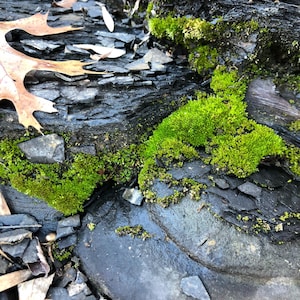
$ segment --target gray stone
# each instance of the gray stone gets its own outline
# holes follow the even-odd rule
[[[180,285],[183,292],[187,295],[192,297],[196,299],[203,300],[210,300],[210,297],[205,288],[202,282],[198,276],[191,276],[189,277],[183,278]]]
[[[131,71],[135,71],[148,70],[150,69],[149,63],[144,61],[144,59],[142,58],[140,59],[138,59],[130,63],[125,65],[125,69],[126,68]]]
[[[37,251],[38,241],[36,238],[30,241],[30,243],[26,249],[24,253],[22,258],[24,263],[34,263],[38,261],[39,261],[39,259],[37,255]]]
[[[34,163],[55,163],[59,162],[59,163],[63,162],[65,158],[64,149],[64,139],[56,134],[51,134],[47,135],[41,136],[18,144],[19,148],[25,153],[27,159]]]
[[[65,237],[66,237],[75,233],[75,229],[72,227],[58,227],[57,230],[57,234],[56,238],[59,239]]]
[[[262,192],[262,188],[261,188],[255,184],[252,183],[247,181],[248,182],[246,182],[239,186],[238,187],[239,190],[244,193],[258,199],[260,198]]]
[[[8,268],[9,263],[8,260],[4,259],[1,255],[0,257],[0,275],[5,274]]]
[[[57,244],[59,249],[63,249],[67,248],[71,246],[74,246],[77,242],[77,234],[75,233],[73,234],[71,234],[65,237],[58,240],[57,239]]]
[[[58,228],[61,227],[79,227],[80,225],[80,216],[77,214],[69,217],[64,218],[58,222]]]
[[[133,41],[136,37],[136,36],[137,35],[123,32],[114,32],[100,31],[96,31],[95,34],[96,35],[100,37],[101,40],[103,36],[104,37],[108,37],[116,39],[121,41],[125,43],[129,43]]]
[[[221,178],[217,178],[215,179],[214,180],[214,181],[217,186],[222,189],[228,189],[230,186],[226,180]]]
[[[76,103],[89,103],[95,99],[95,98],[98,94],[98,90],[97,88],[77,86],[65,86],[67,87],[62,87],[61,92],[62,97],[67,98],[72,101]]]
[[[33,232],[34,232],[38,231],[40,227],[42,227],[36,220],[34,217],[30,216],[27,214],[16,214],[18,213],[11,215],[6,215],[0,216],[0,231],[2,228],[2,230],[6,228],[10,229],[17,228],[25,228]]]
[[[10,256],[15,258],[19,257],[22,258],[24,252],[28,245],[30,240],[28,239],[24,239],[24,240],[19,243],[18,243],[14,245],[1,245],[1,249],[6,253],[10,255]]]
[[[132,188],[126,188],[122,196],[124,199],[128,201],[132,204],[137,205],[142,205],[143,197],[142,193],[138,189]]]
[[[161,65],[172,62],[173,60],[172,58],[168,56],[163,52],[156,48],[152,48],[154,49],[151,49],[145,54],[143,58],[145,62],[149,62],[159,64],[163,64]]]

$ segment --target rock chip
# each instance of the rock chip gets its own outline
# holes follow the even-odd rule
[[[59,163],[63,162],[65,158],[64,147],[64,139],[56,134],[51,134],[47,135],[41,136],[18,144],[19,148],[24,152],[28,160],[34,163]]]
[[[261,188],[255,184],[252,183],[247,181],[248,182],[243,183],[242,185],[238,186],[238,190],[239,190],[244,193],[258,199],[260,198],[262,192],[262,188]]]
[[[133,188],[129,189],[130,188],[126,188],[122,196],[125,200],[129,201],[132,204],[141,206],[143,200],[143,196],[141,192],[137,189]]]
[[[192,297],[196,299],[203,300],[210,300],[210,297],[205,288],[202,282],[198,276],[189,276],[191,277],[186,277],[181,280],[181,285],[180,285],[183,292],[187,295]]]

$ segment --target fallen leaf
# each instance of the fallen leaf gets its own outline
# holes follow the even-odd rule
[[[27,91],[24,85],[24,79],[27,73],[33,70],[43,70],[57,72],[72,76],[86,74],[100,74],[102,73],[84,69],[83,67],[92,64],[73,60],[59,62],[34,58],[26,55],[16,50],[9,45],[5,38],[7,33],[15,29],[21,29],[32,35],[41,36],[62,33],[82,29],[69,26],[59,27],[56,28],[48,26],[47,21],[48,14],[43,14],[39,13],[30,17],[12,21],[0,22],[0,46],[1,50],[0,63],[0,101],[4,99],[10,100],[14,105],[18,115],[19,122],[26,128],[32,126],[40,132],[42,127],[33,115],[33,111],[42,111],[52,113],[58,111],[53,107],[54,103],[50,101],[32,94]]]
[[[114,30],[114,22],[112,17],[108,11],[103,3],[97,2],[96,2],[101,8],[102,12],[102,16],[105,24],[107,28],[110,32],[113,32]]]
[[[126,52],[126,51],[122,49],[118,49],[114,48],[99,46],[100,45],[82,44],[75,44],[72,46],[87,50],[91,50],[101,55],[107,55],[104,57],[113,58],[117,58],[127,53]]]
[[[11,214],[10,210],[2,193],[0,189],[0,215],[11,215]]]
[[[23,282],[29,278],[32,275],[30,270],[21,270],[13,272],[0,276],[0,292],[2,292],[15,286]]]
[[[60,7],[65,8],[70,8],[74,5],[73,4],[77,2],[77,0],[63,0],[56,2],[57,1],[53,1],[52,6]]]
[[[50,286],[52,283],[55,274],[53,272],[53,274],[47,277],[36,278],[19,284],[18,287],[19,300],[43,300],[45,299]]]

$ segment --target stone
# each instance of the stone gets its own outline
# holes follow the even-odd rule
[[[50,134],[48,135],[40,136],[32,139],[28,141],[23,142],[18,145],[21,150],[26,156],[28,160],[34,163],[59,163],[63,162],[65,158],[64,147],[64,139],[56,134]]]
[[[165,53],[156,48],[152,48],[144,55],[143,60],[148,63],[148,62],[152,63],[161,64],[161,65],[169,63],[173,61],[173,59],[165,54]]]
[[[225,190],[226,189],[230,188],[230,186],[226,180],[221,178],[218,178],[214,179],[215,184],[220,188]]]
[[[32,239],[29,244],[24,253],[22,258],[24,263],[30,264],[28,263],[34,263],[40,260],[37,254],[37,249],[38,243],[39,243],[37,239],[35,238],[36,239]]]
[[[58,240],[57,243],[59,249],[63,249],[67,248],[71,246],[74,246],[77,242],[77,234],[75,233],[73,234],[71,234],[65,237]]]
[[[142,206],[143,196],[143,195],[140,190],[133,188],[126,188],[123,194],[122,195],[123,198],[128,201],[132,204],[140,206],[141,204]]]
[[[30,240],[29,239],[25,239],[20,242],[14,245],[5,245],[7,244],[1,245],[1,249],[6,253],[10,255],[11,257],[18,258],[16,257],[22,258],[24,252],[28,245]]]
[[[205,288],[202,282],[198,276],[189,276],[191,277],[186,277],[181,280],[181,284],[180,285],[183,292],[187,295],[192,297],[196,299],[203,300],[210,300],[210,297]]]
[[[238,190],[239,190],[244,193],[258,199],[260,198],[262,192],[262,188],[261,188],[255,184],[252,183],[247,181],[248,182],[243,183],[242,185],[238,186]]]
[[[80,225],[80,216],[77,214],[69,217],[64,218],[58,222],[58,228],[61,227],[79,227]]]
[[[135,71],[148,70],[150,69],[149,63],[144,61],[144,59],[142,58],[140,59],[138,59],[130,63],[125,65],[125,69],[126,68],[131,71]]]

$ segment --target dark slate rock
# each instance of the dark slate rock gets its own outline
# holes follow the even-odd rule
[[[75,233],[75,229],[72,227],[58,227],[57,230],[57,237],[55,238],[59,239],[65,237],[66,237]]]
[[[292,245],[288,243],[280,246],[270,244],[267,240],[247,235],[237,231],[232,227],[212,216],[210,212],[204,208],[197,213],[197,209],[201,203],[185,199],[178,205],[171,205],[167,210],[155,204],[151,205],[146,203],[141,207],[131,205],[123,200],[121,191],[111,190],[98,196],[93,206],[88,208],[88,213],[84,218],[78,244],[75,249],[75,253],[80,259],[82,269],[96,287],[98,291],[112,299],[150,300],[155,299],[191,299],[182,292],[180,286],[181,280],[191,273],[200,277],[211,299],[245,299],[245,295],[254,295],[259,291],[265,291],[264,295],[273,299],[283,299],[287,293],[295,298],[299,297],[297,260],[299,260],[299,242]],[[120,226],[141,224],[153,237],[144,241],[129,236],[119,237],[114,230]],[[96,223],[96,228],[92,231],[87,228],[87,223]],[[266,281],[271,281],[273,285],[266,287]]]
[[[64,150],[64,139],[56,134],[51,134],[47,135],[41,136],[32,139],[18,144],[19,148],[25,153],[27,159],[34,163],[52,163],[63,162],[65,157]]]
[[[211,170],[211,166],[208,165],[199,160],[198,160],[190,162],[184,163],[183,167],[179,168],[174,168],[168,171],[174,178],[174,179],[179,180],[185,178],[199,179],[200,178]]]
[[[64,249],[69,247],[72,246],[76,245],[78,238],[77,239],[77,234],[70,234],[72,235],[68,235],[68,236],[61,239],[57,241],[58,248],[60,249]]]
[[[217,195],[222,203],[226,205],[230,208],[232,208],[238,211],[249,211],[257,208],[257,206],[255,202],[250,198],[239,193],[237,191],[228,189],[229,190],[222,190],[215,187],[211,187],[206,190],[208,197],[206,199],[208,202],[213,203],[213,197],[210,197],[211,194]],[[212,202],[209,201],[212,200]]]
[[[47,294],[47,298],[54,300],[63,300],[61,299],[68,300],[73,300],[69,295],[67,289],[60,287],[50,287],[50,288]]]
[[[134,61],[125,65],[125,69],[126,68],[131,71],[135,71],[148,70],[150,69],[149,63],[147,62],[142,58]]]
[[[96,88],[83,87],[69,86],[65,86],[67,87],[62,87],[61,91],[61,95],[66,98],[77,103],[88,103],[95,99],[95,98],[98,94],[98,89]]]
[[[182,290],[185,294],[194,298],[194,299],[205,300],[210,300],[210,297],[205,288],[203,284],[198,276],[189,276],[191,277],[186,277],[181,280],[181,285],[180,285]]]
[[[214,180],[215,184],[221,189],[226,189],[230,188],[230,186],[226,180],[222,178],[217,178],[215,179]]]
[[[56,286],[59,287],[65,288],[70,282],[75,281],[77,272],[74,268],[69,265],[66,265],[64,268],[64,272],[62,276],[61,278],[60,276],[58,283],[57,282]]]
[[[17,257],[22,258],[24,252],[28,245],[30,240],[28,239],[24,239],[24,240],[19,243],[18,243],[14,245],[1,245],[1,249],[6,253],[8,254],[12,257],[17,258]]]
[[[102,37],[108,37],[116,39],[121,41],[125,43],[129,43],[133,41],[135,39],[136,35],[134,34],[122,32],[113,32],[101,31],[97,31],[96,30],[95,35],[99,36],[100,39],[102,39]]]
[[[34,263],[38,261],[39,261],[39,259],[37,255],[37,251],[38,241],[37,239],[32,239],[29,244],[24,253],[22,258],[24,263]]]
[[[29,215],[25,214],[15,214],[11,215],[6,215],[0,216],[0,230],[5,230],[7,226],[7,229],[18,228],[25,228],[33,232],[34,232],[38,231],[40,227],[42,227],[36,220],[35,218]]]
[[[262,188],[261,188],[255,184],[252,183],[247,181],[248,182],[243,183],[242,185],[238,186],[238,190],[239,190],[244,193],[258,199],[260,198],[262,192]]]
[[[233,227],[216,218],[206,209],[196,212],[200,202],[191,201],[187,196],[179,204],[171,205],[167,210],[157,205],[151,207],[152,216],[157,223],[165,229],[169,237],[180,247],[187,250],[190,256],[194,258],[198,262],[217,270],[226,272],[230,274],[237,274],[251,276],[255,278],[286,276],[292,278],[298,278],[297,262],[299,258],[300,240],[282,245],[272,244],[267,238],[249,235],[238,231]],[[293,285],[291,280],[288,285]]]
[[[7,270],[9,265],[9,262],[1,256],[0,257],[0,273],[1,275],[6,273]]]
[[[75,215],[68,217],[64,218],[58,222],[58,228],[65,227],[79,227],[80,225],[80,217],[77,213],[77,215]]]
[[[29,214],[37,220],[38,224],[42,225],[38,233],[42,239],[50,232],[56,231],[57,227],[57,222],[62,218],[62,214],[51,207],[45,202],[41,200],[25,195],[17,191],[9,186],[0,185],[4,196],[10,209],[12,213]]]

